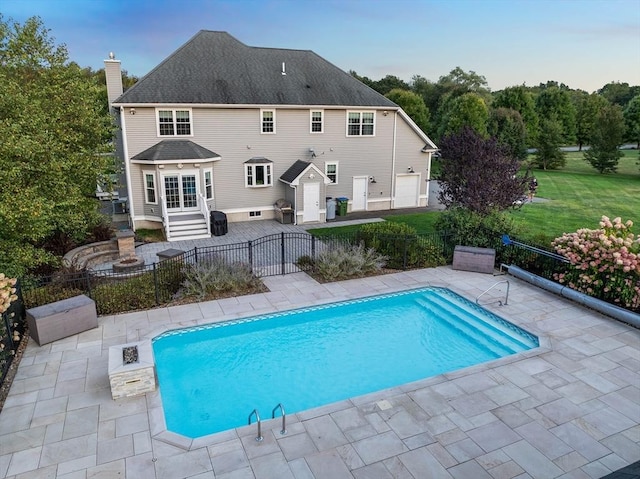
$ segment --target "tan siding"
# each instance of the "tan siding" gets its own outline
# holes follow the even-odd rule
[[[277,180],[298,159],[312,161],[323,172],[325,162],[339,162],[339,184],[326,187],[326,196],[352,198],[352,176],[375,176],[376,184],[369,184],[369,198],[372,210],[387,204],[392,194],[393,169],[393,141],[395,112],[391,111],[385,117],[381,111],[376,111],[376,128],[374,137],[346,137],[346,110],[324,109],[324,134],[311,134],[309,109],[276,109],[276,134],[266,135],[260,134],[260,109],[229,109],[193,108],[192,113],[193,136],[187,138],[221,156],[221,160],[213,164],[214,202],[210,207],[230,213],[235,220],[248,219],[248,210],[269,209],[277,199],[291,196],[290,186]],[[129,158],[165,139],[156,135],[155,108],[137,108],[135,115],[125,114]],[[425,175],[427,154],[419,153],[424,143],[401,118],[397,116],[397,170],[409,166]],[[265,157],[273,162],[273,187],[245,188],[244,163],[252,157]],[[144,187],[139,166],[132,165],[133,200],[137,215],[142,214]],[[312,159],[309,148],[315,149],[316,157]],[[160,185],[158,180],[158,197],[160,193]],[[147,208],[144,214],[152,214]],[[301,206],[300,196],[297,204]]]

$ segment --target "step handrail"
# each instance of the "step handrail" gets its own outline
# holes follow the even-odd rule
[[[280,408],[282,419],[282,428],[280,432],[281,436],[287,433],[286,428],[286,416],[284,406],[280,403],[274,407],[272,411],[272,419],[275,419],[275,414],[278,408],[279,410]]]
[[[508,301],[509,289],[510,285],[509,280],[504,280],[496,283],[476,297],[475,301],[477,305],[479,302],[480,297],[487,293],[488,292],[495,287],[501,284],[506,283],[507,285],[506,295],[504,304],[503,304],[501,300],[498,300],[500,306],[505,305],[508,305]]]
[[[261,432],[261,420],[257,409],[254,409],[250,414],[248,418],[248,425],[250,425],[252,416],[256,415],[257,425],[257,435],[255,439],[257,442],[261,442],[263,439]]]

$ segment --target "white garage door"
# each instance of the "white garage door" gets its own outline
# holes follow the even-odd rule
[[[417,207],[419,204],[419,187],[420,175],[398,175],[396,178],[395,199],[394,204],[394,209],[402,208]]]

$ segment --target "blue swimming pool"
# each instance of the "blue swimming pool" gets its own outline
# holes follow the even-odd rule
[[[193,438],[246,425],[249,414],[256,408],[266,419],[277,404],[282,403],[288,414],[425,378],[524,351],[539,346],[537,337],[444,288],[424,288],[408,291],[166,332],[152,341],[167,430]]]

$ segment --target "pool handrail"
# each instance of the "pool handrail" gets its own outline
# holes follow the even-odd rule
[[[508,301],[509,289],[510,285],[509,280],[504,280],[498,282],[494,284],[475,298],[477,299],[475,300],[476,304],[479,304],[479,300],[481,296],[488,292],[496,286],[500,284],[506,283],[507,285],[505,301],[503,304],[501,300],[498,300],[499,306],[508,305]]]
[[[272,419],[275,419],[275,414],[277,409],[280,409],[282,418],[282,428],[280,432],[281,436],[287,433],[286,428],[286,416],[284,407],[281,403],[277,403],[279,404],[275,406],[272,411]]]
[[[257,409],[254,409],[250,414],[248,418],[248,425],[250,425],[252,416],[256,415],[257,425],[257,435],[255,439],[257,442],[261,442],[263,439],[263,437],[261,433],[261,420]]]

